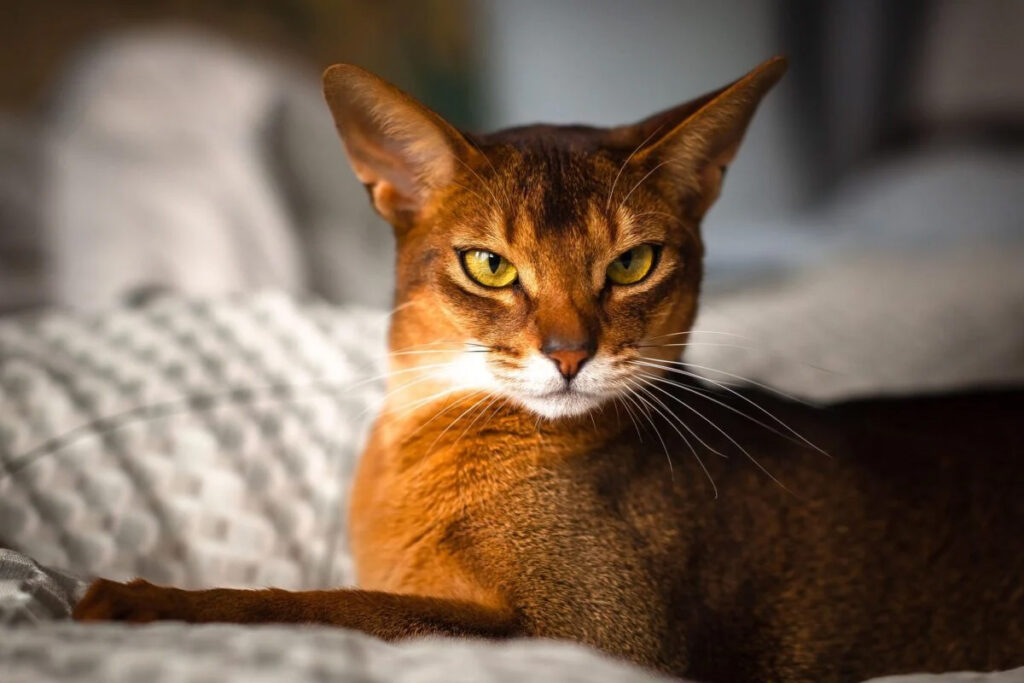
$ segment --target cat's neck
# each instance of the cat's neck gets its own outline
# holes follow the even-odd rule
[[[583,415],[555,418],[542,417],[503,394],[479,390],[461,389],[437,383],[420,385],[415,392],[392,390],[378,415],[374,431],[378,449],[407,458],[427,458],[438,454],[469,453],[487,444],[491,457],[538,460],[571,457],[573,453],[588,452],[618,439],[627,430],[634,429],[625,412],[612,402]],[[514,448],[502,448],[502,444],[515,444]]]

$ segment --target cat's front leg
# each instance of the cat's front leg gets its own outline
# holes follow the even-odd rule
[[[518,620],[511,610],[448,599],[357,590],[308,591],[217,589],[191,591],[154,585],[142,580],[122,583],[101,579],[92,584],[73,612],[73,618],[80,621],[122,621],[139,623],[160,620],[173,620],[190,622],[271,623],[316,623],[356,629],[388,640],[417,636],[438,635],[491,638],[505,638],[523,634]]]
[[[72,618],[79,621],[122,621],[141,623],[159,620],[189,620],[189,607],[187,601],[179,599],[185,591],[179,589],[156,586],[139,578],[126,584],[103,579],[99,579],[92,583],[83,597],[76,605],[72,614]]]

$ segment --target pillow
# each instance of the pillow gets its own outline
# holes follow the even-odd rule
[[[163,298],[142,307],[89,315],[49,314],[35,320],[0,322],[0,543],[24,552],[44,564],[122,579],[138,576],[184,586],[220,584],[227,586],[275,585],[296,589],[354,582],[345,539],[348,483],[375,403],[381,396],[380,368],[383,361],[385,314],[358,310],[336,311],[320,305],[301,305],[278,293],[216,301]]]

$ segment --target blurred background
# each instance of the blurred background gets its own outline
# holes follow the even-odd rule
[[[1005,250],[1024,243],[1020,198],[1024,193],[1024,3],[1017,0],[722,0],[715,2],[656,0],[428,0],[415,2],[347,0],[6,0],[0,8],[0,312],[25,312],[48,306],[100,309],[167,290],[207,295],[271,288],[334,302],[389,306],[391,285],[391,237],[349,169],[319,92],[318,75],[329,64],[345,60],[371,69],[418,97],[458,125],[473,131],[538,121],[613,124],[628,122],[722,85],[773,54],[789,55],[792,71],[761,109],[705,227],[711,285],[724,287],[766,273],[784,273],[849,253],[919,254],[982,247]]]

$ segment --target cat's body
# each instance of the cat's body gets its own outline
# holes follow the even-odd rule
[[[515,411],[495,412],[480,433],[461,438],[458,424],[433,443],[463,409],[457,408],[418,432],[410,442],[374,435],[359,477],[352,535],[362,585],[375,590],[442,595],[514,611],[524,633],[581,640],[618,655],[700,680],[857,680],[893,672],[1002,669],[1024,664],[1024,464],[1024,440],[1016,423],[1024,410],[1024,393],[996,393],[987,395],[869,401],[820,410],[753,395],[757,403],[826,449],[831,457],[773,433],[720,406],[701,404],[702,413],[743,444],[788,490],[775,483],[707,425],[693,427],[713,447],[731,455],[727,460],[694,443],[717,488],[718,497],[691,451],[666,420],[652,414],[671,456],[671,466],[651,425],[642,423],[643,448],[626,413],[580,418],[571,431],[538,429],[534,420]],[[409,462],[402,455],[432,445],[430,456]],[[758,414],[749,404],[725,394],[732,407]],[[676,389],[676,397],[697,405],[692,395]],[[488,467],[479,467],[481,451],[487,452]],[[412,424],[431,419],[431,410]]]
[[[732,85],[631,126],[608,129],[540,126],[468,137],[392,87],[356,67],[334,67],[325,75],[325,91],[355,169],[379,212],[394,225],[398,244],[396,303],[391,325],[388,395],[363,458],[353,495],[351,531],[361,590],[307,592],[210,590],[198,592],[100,581],[75,610],[80,619],[320,622],[355,628],[389,639],[429,634],[484,637],[537,636],[577,640],[646,666],[707,680],[849,680],[898,671],[1006,668],[1024,663],[1024,479],[1021,393],[879,401],[817,409],[786,401],[688,385],[691,368],[678,360],[697,309],[703,251],[699,227],[759,100],[783,73],[784,63],[774,59]]]

